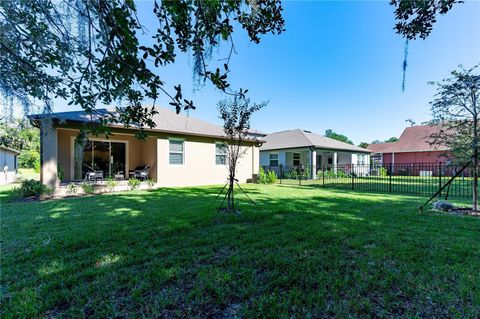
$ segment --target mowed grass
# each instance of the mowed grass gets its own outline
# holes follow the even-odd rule
[[[212,318],[259,317],[279,318],[336,317],[441,317],[474,318],[480,315],[480,219],[433,213],[419,214],[418,206],[425,198],[366,193],[358,193],[304,186],[272,185],[245,185],[246,190],[258,206],[249,205],[240,194],[242,215],[234,216],[217,213],[215,198],[220,189],[215,187],[167,189],[131,192],[30,203],[6,202],[8,189],[3,188],[1,207],[1,316],[5,318],[22,317],[111,317]]]

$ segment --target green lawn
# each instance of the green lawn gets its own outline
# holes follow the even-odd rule
[[[1,219],[1,317],[100,317],[225,318],[244,317],[413,317],[432,318],[439,317],[478,318],[480,311],[480,219],[431,213],[419,214],[417,207],[425,198],[352,192],[303,186],[273,185],[267,186],[249,185],[245,187],[257,203],[256,208],[244,203],[241,216],[227,216],[216,212],[215,198],[219,188],[160,189],[155,191],[141,191],[31,203],[7,203],[9,188],[0,189]]]

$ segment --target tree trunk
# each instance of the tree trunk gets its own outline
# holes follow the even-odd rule
[[[478,154],[475,158],[474,156],[473,167],[473,209],[474,211],[478,211],[478,164],[479,166],[478,159]]]
[[[472,206],[473,211],[478,211],[478,178],[479,158],[479,154],[478,150],[479,146],[478,135],[479,134],[478,129],[478,116],[476,110],[473,117],[474,124],[473,122],[473,126],[474,141],[473,164],[473,208]],[[476,103],[476,101],[473,102]]]

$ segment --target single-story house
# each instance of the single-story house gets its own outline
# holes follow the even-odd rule
[[[431,135],[439,132],[439,127],[430,125],[419,125],[406,128],[400,136],[398,141],[390,143],[371,144],[366,148],[371,152],[372,162],[376,164],[386,165],[405,164],[424,164],[443,163],[449,161],[449,152],[447,147],[442,147],[431,145]]]
[[[17,158],[20,153],[19,151],[0,145],[0,163],[2,171],[0,178],[0,185],[8,184],[14,182],[15,180],[18,167],[18,160]]]
[[[109,124],[113,134],[108,138],[101,136],[89,136],[87,142],[80,146],[75,140],[80,128],[91,120],[90,116],[83,111],[65,112],[30,116],[31,123],[41,128],[41,179],[43,183],[55,188],[60,184],[58,176],[59,168],[63,171],[64,179],[60,182],[83,181],[93,170],[101,178],[111,177],[118,179],[128,179],[133,169],[147,167],[148,177],[156,181],[156,186],[192,186],[225,183],[228,175],[226,162],[225,135],[223,127],[216,125],[162,108],[157,108],[158,113],[152,118],[157,125],[152,129],[148,129],[148,137],[143,141],[134,137],[135,128],[126,128],[121,124]],[[257,176],[259,165],[259,148],[261,140],[252,136],[243,143],[243,155],[238,164],[237,177],[240,182],[246,182]],[[93,123],[99,123],[100,117],[110,111],[101,108],[93,118]]]
[[[364,175],[368,173],[370,160],[370,151],[362,148],[301,129],[293,129],[269,134],[264,137],[265,143],[263,143],[260,149],[260,165],[266,169],[278,171],[296,169],[300,167],[304,167],[308,168],[312,178],[315,178],[318,171],[322,169],[337,172],[338,167],[352,169],[352,164],[356,165],[356,174]]]

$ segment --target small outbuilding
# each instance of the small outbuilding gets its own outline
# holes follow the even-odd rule
[[[0,167],[2,171],[0,175],[0,185],[3,185],[11,183],[15,181],[18,167],[18,156],[20,152],[2,145],[0,145]]]

